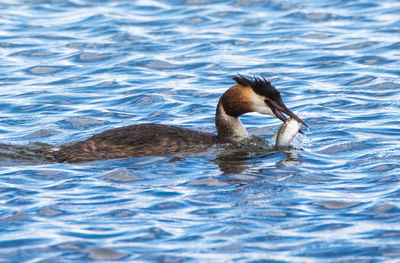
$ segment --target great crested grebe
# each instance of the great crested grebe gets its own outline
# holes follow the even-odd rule
[[[53,153],[58,162],[84,162],[105,159],[137,157],[155,155],[169,155],[202,152],[214,145],[239,141],[250,136],[238,117],[246,113],[255,112],[276,117],[284,122],[286,118],[283,113],[291,117],[307,127],[304,122],[285,106],[278,91],[267,80],[255,77],[251,79],[238,75],[232,78],[238,83],[223,93],[217,105],[215,117],[215,123],[217,135],[192,130],[175,126],[156,124],[138,124],[114,129],[95,135],[88,139],[63,148]]]

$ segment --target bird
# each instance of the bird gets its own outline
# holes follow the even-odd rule
[[[148,156],[171,156],[179,154],[187,154],[203,152],[215,145],[234,143],[249,137],[248,132],[238,117],[244,114],[254,112],[275,117],[284,122],[288,119],[285,114],[308,128],[306,123],[285,106],[279,91],[264,78],[253,76],[253,78],[239,74],[232,77],[236,84],[225,91],[220,98],[216,106],[215,119],[216,134],[193,130],[177,126],[149,123],[138,124],[112,129],[95,135],[87,139],[62,148],[54,152],[54,158],[59,162],[77,163],[119,158],[130,158]]]

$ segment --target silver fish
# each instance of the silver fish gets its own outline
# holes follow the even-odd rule
[[[300,129],[301,123],[299,122],[295,119],[290,117],[283,124],[276,135],[276,138],[275,147],[288,147]]]

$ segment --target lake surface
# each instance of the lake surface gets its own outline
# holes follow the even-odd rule
[[[400,2],[395,0],[381,1],[307,1],[266,1],[248,0],[226,1],[191,0],[185,1],[118,1],[58,0],[16,1],[0,1],[0,262],[77,262],[114,260],[124,262],[400,262]],[[270,152],[251,149],[221,155],[209,152],[192,156],[148,157],[75,164],[56,163],[35,153],[45,145],[57,146],[67,145],[111,128],[149,122],[175,125],[214,133],[214,110],[220,94],[233,85],[232,77],[238,73],[266,77],[280,90],[285,104],[311,127],[300,144],[297,140],[291,150]],[[269,116],[249,115],[241,118],[251,134],[270,139],[282,122]]]

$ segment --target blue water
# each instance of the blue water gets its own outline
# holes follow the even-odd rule
[[[243,0],[231,1],[190,0],[174,1],[141,0],[137,1],[42,0],[32,1],[4,0],[0,5],[0,262],[74,262],[115,260],[123,262],[400,262],[400,2],[396,0],[272,1]],[[310,128],[302,142],[289,151],[251,152],[222,155],[207,153],[194,156],[150,157],[76,164],[57,164],[33,153],[44,144],[58,146],[75,142],[110,128],[146,122],[169,124],[213,132],[213,114],[220,94],[235,83],[230,78],[238,73],[261,76],[270,80],[281,92],[286,105],[306,121]],[[279,128],[281,122],[269,116],[249,115],[242,118],[250,133],[269,139]]]

